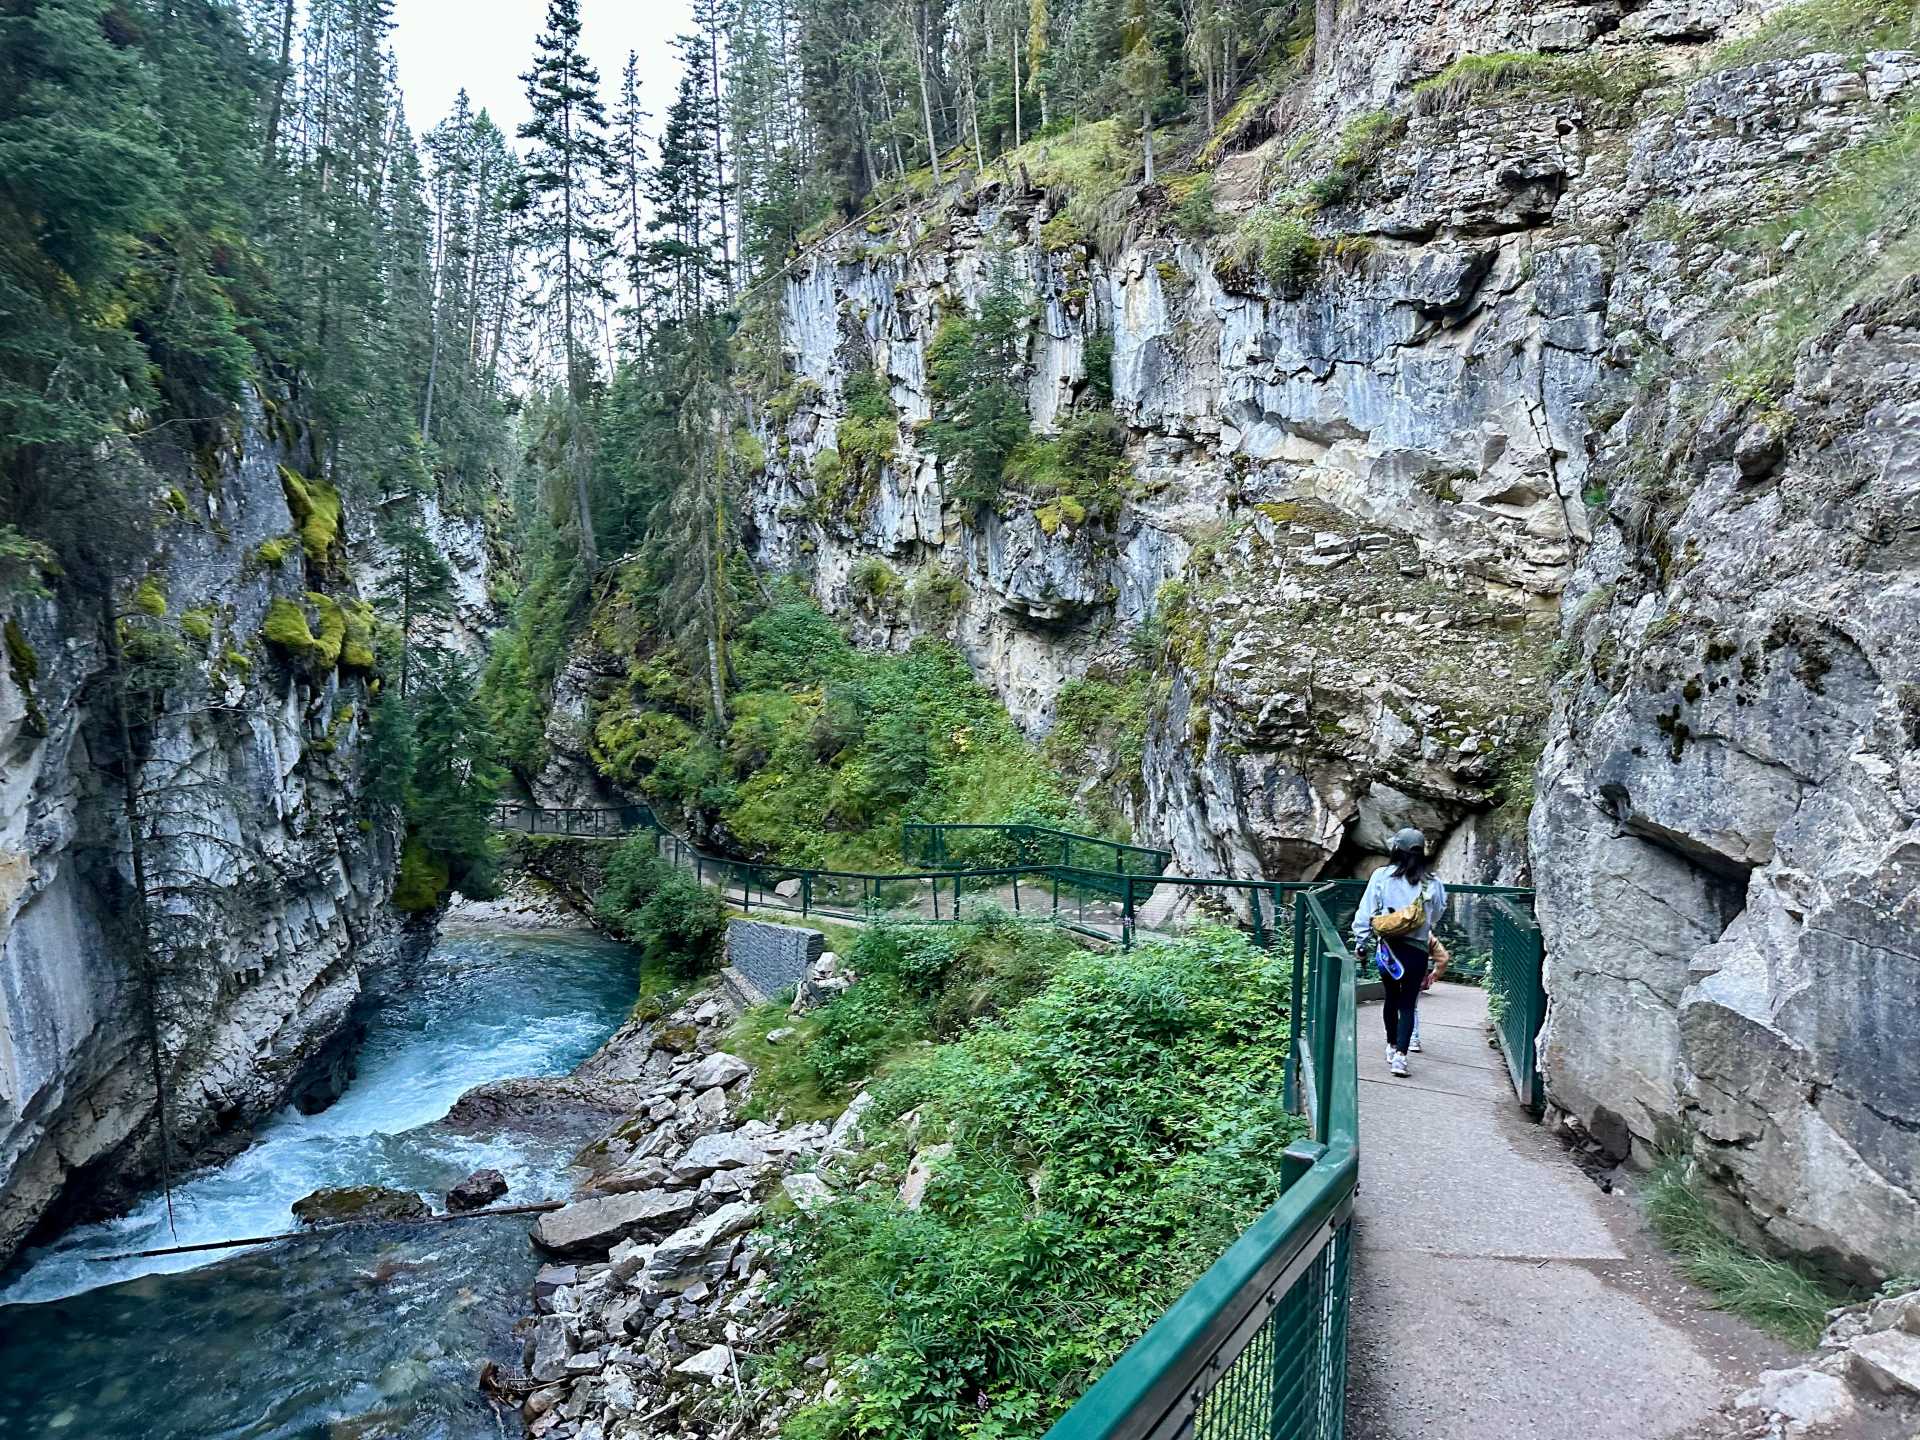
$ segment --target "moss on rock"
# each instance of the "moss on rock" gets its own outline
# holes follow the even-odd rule
[[[315,564],[324,564],[338,538],[341,516],[341,500],[336,488],[322,479],[304,477],[283,464],[279,471],[286,500],[297,527],[303,549],[308,559]]]

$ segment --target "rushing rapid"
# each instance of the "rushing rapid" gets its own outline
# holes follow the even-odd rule
[[[621,1020],[635,991],[631,952],[588,937],[463,936],[447,939],[406,972],[384,975],[354,1078],[336,1105],[313,1117],[289,1111],[270,1120],[243,1154],[175,1186],[172,1231],[159,1195],[122,1217],[77,1229],[29,1255],[0,1282],[0,1431],[83,1435],[95,1440],[185,1440],[189,1437],[466,1437],[499,1433],[473,1383],[482,1360],[511,1350],[506,1332],[536,1264],[516,1218],[338,1232],[259,1248],[98,1263],[98,1256],[289,1230],[291,1203],[320,1187],[372,1183],[437,1194],[482,1165],[500,1170],[510,1182],[509,1204],[558,1194],[573,1142],[510,1134],[476,1138],[447,1133],[433,1124],[471,1086],[511,1076],[564,1073],[593,1051]]]

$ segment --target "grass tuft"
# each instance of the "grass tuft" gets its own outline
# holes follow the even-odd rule
[[[1727,1235],[1713,1218],[1685,1157],[1669,1156],[1650,1174],[1642,1192],[1648,1216],[1657,1236],[1673,1252],[1683,1274],[1714,1296],[1716,1305],[1793,1344],[1809,1349],[1816,1344],[1825,1326],[1827,1310],[1848,1300],[1791,1262],[1757,1254]]]

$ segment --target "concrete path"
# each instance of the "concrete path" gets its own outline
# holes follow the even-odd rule
[[[1379,1005],[1364,1005],[1360,1012],[1361,1172],[1350,1327],[1348,1435],[1355,1440],[1531,1440],[1540,1437],[1639,1440],[1740,1434],[1721,1409],[1728,1397],[1786,1354],[1774,1341],[1707,1307],[1658,1254],[1625,1196],[1605,1194],[1517,1104],[1499,1052],[1487,1045],[1485,991],[1441,984],[1422,1003],[1423,1054],[1411,1057],[1411,1078],[1389,1076]]]

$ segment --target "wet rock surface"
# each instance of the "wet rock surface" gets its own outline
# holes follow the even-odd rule
[[[322,1189],[295,1202],[291,1208],[293,1216],[303,1225],[322,1225],[346,1222],[419,1219],[433,1213],[430,1205],[418,1193],[381,1186],[368,1185]]]
[[[481,1169],[468,1176],[446,1193],[446,1207],[451,1212],[466,1212],[486,1207],[496,1200],[507,1195],[509,1190],[508,1182],[497,1169]]]

